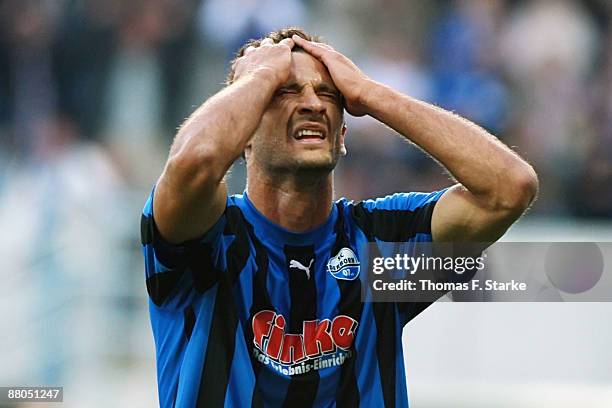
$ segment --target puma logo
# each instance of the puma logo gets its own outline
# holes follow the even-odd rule
[[[306,274],[308,279],[310,279],[310,269],[313,263],[314,259],[311,259],[309,264],[308,267],[305,266],[298,261],[294,260],[290,260],[289,268],[296,268],[305,271]]]

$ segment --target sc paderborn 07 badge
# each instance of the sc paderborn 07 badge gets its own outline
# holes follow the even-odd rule
[[[327,264],[327,270],[334,278],[344,280],[353,280],[358,277],[360,270],[360,262],[352,249],[344,247],[334,257],[330,258]]]

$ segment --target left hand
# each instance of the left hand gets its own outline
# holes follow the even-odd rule
[[[297,35],[293,35],[292,38],[296,45],[302,48],[307,52],[322,62],[327,68],[336,86],[343,96],[345,100],[345,107],[348,113],[354,116],[362,116],[368,113],[365,103],[366,88],[370,85],[371,81],[352,61],[342,54],[336,51],[330,45],[308,41]]]

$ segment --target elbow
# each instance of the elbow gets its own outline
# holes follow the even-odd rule
[[[539,185],[538,177],[533,167],[523,161],[522,163],[501,179],[500,185],[505,188],[504,199],[500,200],[501,206],[504,211],[519,216],[526,211],[536,198],[538,193]]]
[[[225,174],[221,169],[216,156],[211,149],[201,148],[190,148],[184,147],[170,156],[166,165],[164,172],[174,179],[180,180],[182,185],[189,186],[199,189],[203,187],[219,184]]]
[[[524,212],[533,202],[537,196],[539,188],[539,182],[537,174],[531,165],[524,163],[523,169],[519,173],[514,182],[518,197],[516,204],[516,208],[522,212]]]

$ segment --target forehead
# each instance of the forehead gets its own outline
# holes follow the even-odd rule
[[[296,51],[291,53],[292,57],[291,70],[289,77],[289,81],[301,84],[311,83],[313,85],[324,83],[329,85],[335,88],[333,81],[325,65],[309,54],[303,51]]]

